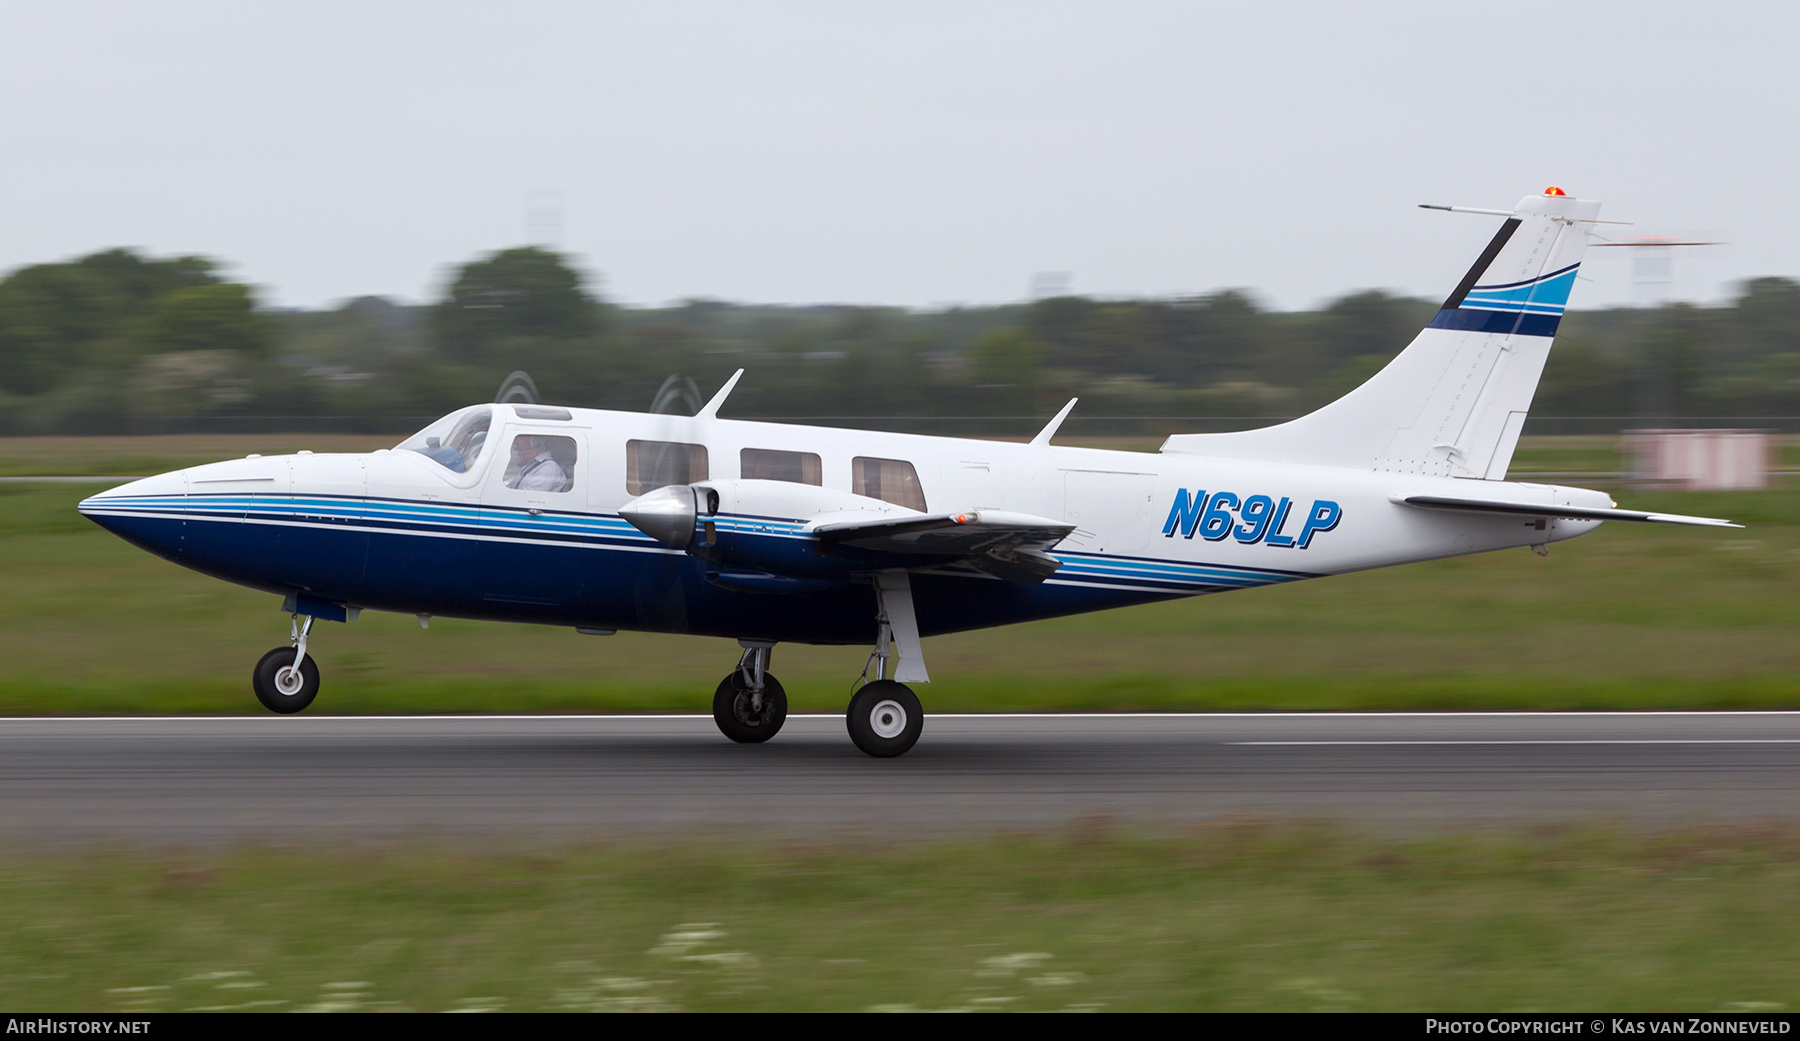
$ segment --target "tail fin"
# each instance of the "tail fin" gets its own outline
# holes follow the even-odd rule
[[[1504,478],[1600,206],[1599,202],[1574,199],[1555,190],[1522,200],[1424,331],[1380,372],[1348,395],[1304,417],[1272,427],[1235,433],[1173,435],[1162,451],[1395,472],[1500,480]]]

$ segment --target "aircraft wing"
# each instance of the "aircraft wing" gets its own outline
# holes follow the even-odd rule
[[[826,546],[844,545],[869,553],[891,553],[908,557],[939,556],[947,563],[961,563],[1010,581],[1031,584],[1041,582],[1061,566],[1047,551],[1075,530],[1076,525],[1025,514],[988,510],[943,514],[880,515],[816,522],[807,529]]]
[[[1395,503],[1416,508],[1548,518],[1562,518],[1671,524],[1689,526],[1744,527],[1728,520],[1672,514],[1540,503],[1526,503],[1442,496],[1416,495],[1392,498]]]

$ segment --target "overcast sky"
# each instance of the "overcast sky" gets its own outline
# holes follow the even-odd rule
[[[118,245],[219,257],[274,305],[316,307],[364,293],[433,300],[452,266],[487,251],[538,240],[572,253],[612,300],[649,305],[697,295],[756,302],[846,302],[929,306],[1021,300],[1037,272],[1068,272],[1077,293],[1166,296],[1248,286],[1274,307],[1299,308],[1366,286],[1436,297],[1448,293],[1495,227],[1494,218],[1426,213],[1421,201],[1503,208],[1551,183],[1606,204],[1602,217],[1638,222],[1607,234],[1718,235],[1730,243],[1678,257],[1676,296],[1716,302],[1745,277],[1800,274],[1800,192],[1795,191],[1799,8],[1781,3],[1218,4],[1184,3],[522,3],[45,3],[3,1],[0,15],[0,271]],[[1574,307],[1630,302],[1633,264],[1612,250],[1591,253]]]

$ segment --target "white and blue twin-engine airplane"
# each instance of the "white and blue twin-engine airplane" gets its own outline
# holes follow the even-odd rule
[[[314,620],[349,621],[363,609],[564,626],[601,635],[623,629],[737,638],[744,652],[715,694],[714,715],[723,734],[738,742],[765,742],[783,726],[787,696],[767,666],[778,641],[875,647],[847,713],[851,740],[870,756],[903,755],[921,735],[922,707],[907,683],[928,681],[920,637],[1175,598],[1568,539],[1610,520],[1724,526],[1728,521],[1620,510],[1605,492],[1504,480],[1600,205],[1553,189],[1519,203],[1426,328],[1377,375],[1338,401],[1292,422],[1246,432],[1172,435],[1156,454],[1052,446],[1072,401],[1028,444],[719,419],[718,413],[741,370],[692,418],[522,404],[477,404],[447,416],[392,449],[365,454],[246,457],[142,479],[82,501],[80,512],[133,544],[196,571],[278,595],[292,618],[291,643],[265,654],[253,672],[256,697],[275,713],[300,712],[317,696],[319,671],[307,648]]]

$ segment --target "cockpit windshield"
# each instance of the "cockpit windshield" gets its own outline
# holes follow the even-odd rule
[[[396,450],[407,450],[420,453],[456,473],[465,473],[472,469],[480,457],[491,425],[492,411],[489,406],[479,405],[467,408],[440,419],[398,445]]]

